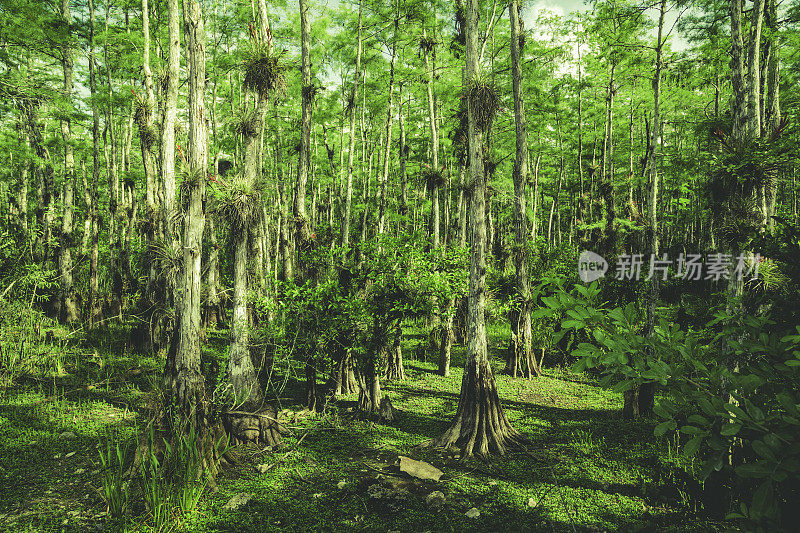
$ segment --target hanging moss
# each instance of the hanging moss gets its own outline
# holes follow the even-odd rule
[[[466,99],[462,97],[459,101],[459,107],[453,118],[458,122],[451,130],[449,137],[451,137],[454,154],[458,159],[459,164],[463,166],[468,166],[468,117]]]
[[[354,105],[355,97],[355,86],[354,86],[351,91],[349,91],[347,95],[347,99],[345,109],[345,115],[349,115]]]
[[[466,19],[462,1],[460,0],[456,0],[455,25],[455,34],[451,43],[450,48],[456,59],[460,58],[466,43],[466,36],[465,32],[466,24]]]
[[[488,81],[479,77],[471,79],[465,88],[465,95],[475,118],[477,127],[485,132],[493,118],[499,109],[499,96],[494,85]]]
[[[158,139],[158,133],[155,127],[151,126],[147,126],[139,129],[140,137],[140,141],[142,145],[145,149],[149,151],[156,143]]]
[[[134,104],[134,121],[139,128],[142,129],[147,127],[149,120],[148,120],[153,110],[151,105],[148,103],[147,99],[137,95]]]
[[[158,139],[158,130],[149,122],[153,111],[152,107],[144,97],[137,95],[134,104],[134,121],[139,129],[140,141],[145,149],[149,151],[154,146]]]
[[[243,84],[246,89],[256,91],[261,97],[267,97],[283,87],[285,66],[281,60],[280,56],[269,52],[265,47],[257,47],[249,53],[244,64],[244,79]]]
[[[490,180],[494,175],[496,170],[499,162],[495,161],[492,159],[486,158],[484,161],[484,168],[485,174]]]
[[[446,181],[444,176],[441,170],[429,168],[430,169],[424,169],[421,176],[428,189],[439,188],[445,185]]]
[[[303,101],[313,102],[319,92],[321,88],[317,86],[312,84],[313,85],[303,86],[302,89],[302,95]]]
[[[437,43],[436,39],[432,37],[421,37],[419,43],[420,50],[425,54],[428,54],[435,51],[435,47]]]
[[[160,213],[159,213],[158,209],[152,206],[146,206],[142,217],[139,218],[138,223],[141,232],[147,235],[155,235],[157,232]]]

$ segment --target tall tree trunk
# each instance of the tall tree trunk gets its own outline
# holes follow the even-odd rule
[[[429,55],[435,53],[435,38],[430,41],[430,51],[425,48],[424,53],[425,67],[427,76],[426,85],[429,121],[430,132],[431,136],[431,174],[436,180],[431,180],[428,186],[430,188],[432,205],[431,210],[431,220],[430,224],[431,230],[432,247],[435,249],[439,247],[440,243],[440,213],[439,190],[440,186],[439,177],[439,148],[438,127],[435,110],[435,102],[433,88],[433,71],[431,67]],[[427,32],[423,28],[423,39],[427,40]]]
[[[486,177],[484,173],[484,132],[476,122],[476,110],[468,103],[470,179],[472,214],[471,220],[472,236],[469,293],[469,337],[458,410],[448,429],[435,443],[445,447],[457,446],[461,449],[462,457],[468,457],[474,454],[486,455],[492,452],[504,453],[507,447],[517,441],[519,435],[506,418],[500,403],[494,377],[488,360],[486,330],[484,313],[486,302],[486,271],[485,248],[486,233],[485,210]],[[478,51],[478,0],[466,0],[466,80],[470,83],[479,73]]]
[[[731,18],[731,81],[733,100],[733,126],[732,133],[735,140],[740,140],[747,128],[747,121],[748,105],[747,100],[748,94],[745,87],[745,69],[744,46],[742,31],[742,13],[744,0],[731,0],[730,14]]]
[[[409,227],[409,223],[408,218],[409,214],[408,199],[408,177],[407,172],[406,135],[403,105],[402,82],[399,88],[399,108],[398,117],[400,133],[399,146],[399,160],[401,187],[401,191],[400,204],[398,210],[399,214],[403,217],[400,227],[403,231],[408,231]]]
[[[92,223],[92,194],[87,176],[86,165],[85,159],[81,159],[81,176],[83,197],[86,210],[86,215],[84,221],[84,227],[81,239],[81,256],[87,256],[89,252],[89,246]]]
[[[163,121],[161,129],[160,155],[162,214],[165,242],[172,244],[173,248],[177,249],[177,229],[175,224],[176,210],[175,199],[176,193],[175,170],[175,130],[177,118],[177,109],[181,50],[180,35],[180,15],[179,0],[167,0],[168,16],[168,52],[164,86],[164,108]],[[173,287],[168,287],[168,292],[172,292]]]
[[[121,235],[116,231],[117,225],[117,213],[120,202],[117,146],[113,112],[114,92],[108,54],[109,45],[108,45],[110,10],[108,5],[105,15],[105,36],[103,48],[104,62],[105,62],[108,88],[108,104],[106,108],[106,120],[104,134],[104,150],[106,161],[107,174],[109,182],[109,212],[108,237],[110,246],[115,246],[115,238],[117,246],[121,241]],[[112,295],[118,298],[119,294]]]
[[[770,135],[778,131],[781,125],[780,94],[779,88],[780,76],[780,53],[779,40],[777,35],[778,29],[778,18],[775,0],[766,0],[766,25],[768,29],[767,55],[767,71],[764,128],[766,134]],[[774,233],[774,221],[772,217],[775,213],[775,206],[777,194],[777,183],[778,179],[777,170],[770,169],[767,174],[765,182],[766,210],[767,224],[770,234]]]
[[[553,239],[554,220],[556,217],[559,209],[561,189],[564,175],[564,160],[561,142],[562,142],[561,135],[560,118],[558,113],[556,113],[556,126],[559,145],[559,151],[561,151],[559,171],[548,220],[547,245],[549,249],[552,246],[554,238]]]
[[[43,135],[44,127],[39,123],[38,104],[29,102],[26,106],[26,115],[31,145],[37,156],[41,161],[38,170],[37,195],[37,234],[41,236],[36,243],[36,257],[41,260],[44,265],[48,264],[52,258],[52,233],[54,214],[54,203],[53,194],[55,189],[53,171],[49,151],[44,142]]]
[[[201,273],[202,241],[205,219],[203,208],[207,167],[207,141],[204,97],[205,89],[205,37],[202,11],[198,0],[183,0],[183,20],[188,71],[188,110],[189,122],[187,174],[181,185],[182,196],[186,198],[186,207],[183,213],[183,237],[182,241],[183,273],[181,283],[178,342],[173,368],[166,370],[171,376],[171,391],[173,400],[180,408],[182,417],[200,433],[207,427],[209,415],[204,378],[200,371],[201,303]]]
[[[234,250],[233,273],[233,312],[231,322],[231,339],[227,369],[227,380],[235,397],[235,406],[244,405],[247,410],[255,410],[262,401],[262,395],[250,354],[249,337],[249,325],[247,309],[247,232],[240,229],[235,230],[233,246]]]
[[[91,235],[89,286],[88,320],[90,328],[102,321],[102,313],[98,298],[99,226],[99,184],[100,172],[99,149],[100,134],[99,121],[99,110],[95,99],[96,91],[96,64],[94,46],[95,22],[95,10],[93,0],[89,0],[90,24],[89,53],[89,80],[92,112],[92,168],[91,195],[89,199],[89,208],[91,223],[90,231]]]
[[[153,79],[150,63],[150,56],[149,5],[148,0],[142,0],[143,66],[145,93],[144,98],[137,102],[139,106],[135,115],[138,123],[141,153],[146,185],[146,226],[145,237],[147,243],[154,243],[157,235],[158,220],[155,158],[153,150],[157,136],[154,126],[155,102]],[[152,260],[148,266],[148,276],[145,294],[145,302],[152,304],[157,272]]]
[[[388,330],[386,323],[387,318],[376,314],[373,318],[372,330],[366,357],[364,357],[358,377],[359,383],[359,392],[358,407],[361,412],[371,416],[380,417],[380,407],[382,396],[378,371],[378,365],[387,359],[389,347]]]
[[[63,323],[69,323],[75,321],[78,317],[73,284],[73,271],[71,252],[72,248],[73,220],[73,196],[75,177],[75,166],[71,132],[71,99],[73,87],[73,62],[71,40],[72,36],[70,31],[67,36],[67,41],[62,49],[63,85],[63,92],[65,100],[69,107],[66,118],[61,120],[61,130],[64,143],[65,171],[63,186],[62,219],[59,252],[59,283],[60,287],[59,302],[59,320]],[[69,5],[69,0],[62,0],[61,15],[64,23],[68,29],[71,24],[71,17]]]
[[[219,278],[219,254],[220,248],[218,241],[215,222],[213,217],[210,217],[207,222],[207,230],[209,237],[210,252],[209,250],[207,279],[208,289],[208,296],[205,313],[204,320],[205,327],[220,327],[224,320],[223,307],[220,295]]]
[[[762,127],[761,118],[761,69],[760,65],[761,53],[761,39],[764,16],[764,8],[765,0],[755,0],[750,17],[751,22],[747,62],[748,68],[747,72],[748,82],[746,86],[748,90],[747,101],[747,132],[753,139],[761,136]]]
[[[441,376],[447,377],[450,375],[451,355],[452,347],[454,340],[454,323],[455,305],[456,301],[455,297],[451,297],[446,300],[442,314],[444,320],[441,329],[441,334],[440,338],[438,371]]]
[[[310,65],[310,31],[309,8],[307,0],[299,0],[301,32],[301,83],[302,101],[300,146],[298,166],[298,175],[296,184],[293,213],[294,217],[294,233],[296,253],[300,254],[306,250],[309,244],[310,230],[307,218],[305,205],[306,187],[309,176],[310,154],[310,141],[312,121],[312,110],[316,88],[312,84]],[[311,410],[315,410],[317,402],[316,369],[313,352],[308,352],[306,363],[306,405]],[[306,275],[301,268],[303,279]]]
[[[28,211],[28,194],[30,169],[33,167],[28,160],[22,159],[19,165],[17,195],[15,201],[16,202],[17,216],[16,224],[22,236],[23,241],[28,245],[29,234]],[[20,145],[25,146],[29,146],[29,134],[25,122],[24,112],[22,112],[18,124],[18,134]]]
[[[512,314],[511,326],[512,330],[512,348],[509,352],[510,356],[504,371],[515,377],[520,364],[525,365],[528,377],[534,372],[540,375],[540,370],[532,361],[532,342],[530,291],[528,273],[528,250],[527,243],[528,235],[527,222],[526,189],[528,174],[527,164],[528,160],[526,122],[521,83],[522,78],[521,39],[521,26],[518,0],[512,0],[510,6],[512,83],[514,102],[514,109],[516,140],[516,152],[513,175],[514,183],[514,224],[515,232],[514,255],[519,311]]]
[[[402,355],[402,318],[397,318],[393,327],[394,331],[394,336],[391,347],[388,350],[386,356],[386,379],[398,381],[405,379],[405,374]]]
[[[648,197],[647,232],[647,257],[659,258],[658,202],[659,184],[657,152],[661,135],[661,118],[660,109],[661,79],[663,67],[663,30],[666,11],[666,0],[661,0],[659,8],[659,16],[654,73],[652,84],[654,100],[653,109],[653,124],[647,152],[648,158],[647,163],[649,187]],[[654,398],[654,383],[646,383],[625,391],[623,413],[628,418],[646,417],[652,414]],[[660,294],[660,280],[657,274],[652,276],[650,286],[646,297],[647,335],[651,337],[654,333],[656,309]]]
[[[395,76],[396,41],[398,37],[399,13],[395,19],[395,38],[392,47],[392,53],[390,63],[390,74],[388,92],[387,114],[385,132],[385,139],[383,159],[383,166],[379,194],[377,231],[378,235],[383,235],[385,228],[385,215],[387,202],[388,186],[391,152],[392,130],[394,113],[393,96]]]
[[[278,191],[280,210],[281,216],[278,230],[279,236],[279,244],[282,260],[282,280],[292,280],[294,275],[293,268],[293,250],[289,230],[289,211],[290,196],[287,191],[287,178],[284,174],[283,161],[283,148],[280,125],[276,125],[276,144],[275,148],[276,158],[276,164],[279,184],[276,184]],[[277,117],[277,107],[274,115]]]
[[[170,246],[178,261],[180,258],[180,238],[179,215],[176,208],[175,151],[175,130],[177,123],[177,109],[181,50],[180,27],[180,7],[179,0],[167,0],[168,47],[165,80],[162,84],[164,88],[164,98],[160,148],[160,167],[161,209],[164,246]],[[174,305],[175,317],[171,324],[164,324],[164,330],[172,330],[170,339],[152,339],[169,346],[165,368],[168,371],[175,367],[175,355],[178,347],[180,331],[177,326],[181,320],[181,295],[172,277],[167,277],[164,289],[165,305]],[[170,375],[165,373],[165,380],[169,383]]]
[[[298,174],[296,183],[293,210],[293,214],[295,218],[295,245],[298,251],[302,249],[309,236],[309,230],[306,212],[306,188],[309,177],[311,129],[312,123],[312,111],[315,89],[312,83],[310,65],[310,29],[309,8],[307,0],[299,0],[301,31],[301,86],[302,97],[300,147],[298,158]]]
[[[466,175],[466,169],[464,164],[459,164],[460,195],[461,202],[459,221],[459,244],[463,249],[467,244],[467,233],[468,221],[470,210],[470,204],[471,192],[468,190],[466,180],[469,179]]]
[[[353,170],[355,146],[355,140],[356,130],[355,125],[357,94],[358,85],[361,78],[362,34],[362,18],[363,0],[359,0],[359,6],[358,29],[356,63],[356,68],[348,104],[349,108],[349,141],[347,174],[345,192],[345,207],[342,222],[342,226],[341,243],[342,247],[347,247],[349,243],[349,238],[352,204],[353,176]]]
[[[233,193],[239,195],[238,204],[249,203],[248,209],[236,210],[230,223],[234,247],[233,292],[233,313],[230,331],[231,339],[227,372],[228,382],[236,399],[235,405],[243,405],[247,409],[256,409],[263,402],[263,395],[252,360],[250,351],[249,332],[252,322],[249,318],[247,295],[249,290],[247,267],[249,237],[254,236],[255,228],[261,221],[262,208],[260,195],[256,192],[260,187],[260,139],[265,123],[269,95],[259,89],[255,97],[256,103],[254,112],[255,128],[244,133],[244,161],[242,178],[244,189]],[[260,27],[260,37],[268,55],[272,55],[272,39],[264,0],[258,0]],[[263,274],[263,257],[260,264],[256,257],[256,270]],[[258,213],[255,217],[248,216],[244,213]],[[246,92],[245,106],[249,97]],[[256,279],[264,277],[256,275]]]

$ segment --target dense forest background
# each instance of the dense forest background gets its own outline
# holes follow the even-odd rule
[[[290,452],[256,468],[270,479],[260,490],[273,494],[282,475],[293,471],[323,507],[322,480],[342,475],[340,466],[316,464],[345,449],[374,449],[351,436],[361,431],[395,450],[401,474],[409,474],[408,454],[464,470],[447,481],[463,490],[409,504],[397,491],[424,491],[426,486],[364,488],[380,508],[292,508],[292,503],[263,511],[283,519],[251,528],[316,527],[376,529],[385,512],[405,528],[442,529],[440,517],[489,486],[488,523],[476,526],[477,505],[449,522],[454,529],[693,528],[791,529],[800,509],[800,228],[797,173],[800,4],[776,0],[672,1],[599,0],[567,8],[514,0],[277,1],[117,0],[1,1],[0,6],[0,358],[0,432],[8,487],[21,475],[40,488],[56,481],[28,473],[47,442],[68,458],[64,435],[99,443],[100,466],[86,482],[97,489],[98,524],[226,529],[234,519],[202,522],[217,514],[209,490],[236,492],[251,448],[263,455],[293,443]],[[24,518],[30,499],[19,486],[0,506],[6,524],[61,524],[62,515],[46,509]],[[77,413],[122,407],[137,414],[80,431]],[[587,250],[609,268],[600,280],[580,280]],[[574,488],[554,464],[581,464],[589,485]],[[613,494],[615,512],[577,509]],[[576,463],[557,450],[564,439],[583,454]],[[488,486],[473,476],[481,464],[493,465]],[[523,503],[502,504],[498,480]],[[373,469],[383,480],[393,466],[387,461]],[[397,518],[398,509],[428,509]],[[85,524],[69,514],[62,524]]]

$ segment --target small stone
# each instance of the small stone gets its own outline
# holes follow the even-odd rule
[[[251,500],[252,496],[250,493],[241,493],[232,497],[223,507],[224,509],[229,510],[235,510],[242,506],[246,504]]]
[[[464,514],[468,517],[472,519],[476,518],[480,516],[480,511],[476,508],[473,507]]]
[[[538,502],[533,499],[535,498],[529,498],[527,503],[528,507],[535,508],[538,504]]]
[[[427,462],[414,460],[404,456],[400,456],[400,470],[414,477],[425,480],[432,480],[438,482],[443,473],[442,471]]]
[[[76,437],[76,436],[73,432],[69,431],[65,431],[60,434],[60,436],[63,438],[71,439]]]
[[[430,507],[435,507],[433,508],[441,507],[445,503],[446,497],[441,491],[435,491],[427,495],[426,500],[426,504]]]
[[[337,484],[337,488],[340,490],[342,490],[347,484],[348,483],[342,480],[343,481],[338,482]]]
[[[264,464],[260,464],[256,466],[256,470],[260,473],[265,473],[270,470],[271,466],[272,465]]]
[[[66,458],[70,458],[73,457],[76,453],[75,451],[67,453],[64,457]]]

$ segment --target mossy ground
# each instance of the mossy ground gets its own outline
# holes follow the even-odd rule
[[[382,384],[385,393],[401,413],[397,421],[385,426],[357,418],[354,395],[327,404],[323,413],[298,416],[282,448],[270,451],[252,447],[233,450],[239,465],[220,472],[216,491],[206,493],[197,512],[178,528],[193,531],[504,531],[709,530],[716,526],[693,514],[684,488],[673,482],[663,446],[652,434],[654,421],[631,422],[620,419],[621,396],[598,387],[588,377],[553,368],[535,380],[513,379],[496,373],[499,394],[510,422],[531,441],[528,449],[485,460],[477,458],[462,462],[450,453],[418,446],[443,432],[457,407],[464,347],[454,346],[452,376],[445,378],[435,374],[436,360],[421,361],[408,358],[424,338],[411,327],[405,340],[407,380]],[[143,399],[157,381],[162,361],[117,355],[125,352],[120,333],[110,329],[103,337],[86,340],[61,363],[66,371],[21,377],[1,391],[0,408],[0,529],[19,531],[149,530],[134,496],[134,516],[123,524],[110,521],[100,494],[99,446],[109,438],[121,442],[133,442],[137,426],[148,419]],[[445,472],[439,483],[407,479],[393,466],[400,454],[427,461]],[[406,490],[407,497],[394,506],[369,496],[368,487],[379,480]],[[300,384],[291,375],[276,404],[300,413]],[[203,357],[225,359],[226,333],[212,331]],[[508,332],[492,328],[489,352],[498,356]],[[428,508],[424,497],[435,490],[445,493],[446,503],[438,509]],[[249,492],[252,500],[236,510],[223,509],[230,497]],[[257,464],[275,465],[266,474],[256,471]],[[473,506],[481,512],[476,519],[464,515]]]

